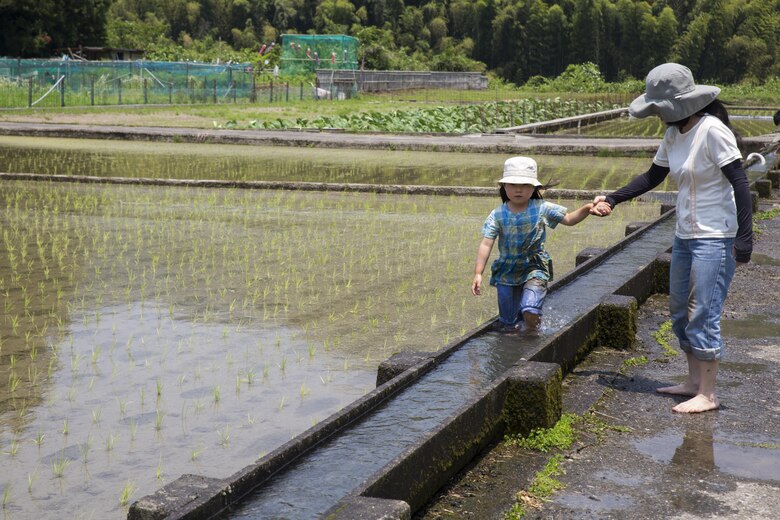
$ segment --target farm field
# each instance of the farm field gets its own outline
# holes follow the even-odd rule
[[[31,173],[184,179],[213,179],[243,181],[257,180],[342,183],[456,186],[495,186],[506,156],[500,154],[328,149],[257,146],[171,143],[121,142],[107,140],[36,138],[0,136],[0,170],[15,173]],[[605,189],[620,186],[648,167],[649,159],[627,157],[559,156],[537,156],[542,180],[560,180],[559,188],[576,189]],[[658,189],[675,189],[668,181]]]
[[[657,117],[638,119],[625,117],[618,119],[586,126],[579,129],[568,129],[555,132],[556,135],[569,135],[576,134],[591,137],[649,137],[662,138],[667,126]],[[750,137],[772,133],[776,128],[771,118],[771,114],[766,111],[755,111],[751,112],[739,111],[733,111],[730,121],[736,131],[744,137]]]

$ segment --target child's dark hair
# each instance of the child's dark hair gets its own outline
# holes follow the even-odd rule
[[[504,204],[510,200],[507,194],[505,189],[504,184],[499,184],[499,193]],[[538,186],[534,188],[534,192],[530,198],[533,199],[544,199],[540,191],[546,187],[544,186]]]

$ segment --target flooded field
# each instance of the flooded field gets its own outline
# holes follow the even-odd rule
[[[495,315],[495,292],[476,299],[468,293],[481,223],[500,199],[421,196],[35,183],[0,180],[0,453],[5,471],[1,478],[6,518],[123,518],[129,503],[187,472],[224,478],[372,389],[377,364],[399,350],[434,350]],[[575,254],[585,247],[606,246],[622,238],[625,223],[656,218],[658,205],[625,204],[609,219],[590,218],[575,228],[560,227],[547,233],[558,276],[573,268]],[[188,144],[188,162],[172,159],[194,168],[219,156]],[[80,173],[80,160],[69,159],[61,165]],[[139,142],[135,158],[145,160],[140,148],[158,146]],[[504,159],[481,155],[483,162]],[[560,201],[571,208],[583,202]],[[496,175],[494,164],[486,183]],[[250,147],[221,147],[245,151]]]
[[[570,135],[575,134],[593,137],[624,137],[629,136],[662,138],[667,126],[657,117],[638,119],[624,117],[619,119],[598,123],[577,128],[565,129],[554,133],[561,135]],[[750,137],[773,133],[776,128],[771,117],[771,112],[768,116],[766,111],[733,111],[729,109],[732,116],[730,121],[735,130],[743,137]]]
[[[151,178],[289,181],[340,183],[481,186],[496,186],[506,154],[457,153],[332,149],[175,143],[121,142],[106,140],[68,139],[42,139],[0,136],[0,171],[16,173],[41,173],[63,175],[84,175]],[[554,179],[562,181],[558,187],[572,189],[597,189],[618,187],[649,167],[649,159],[618,157],[541,156],[536,156],[542,180]],[[670,185],[664,184],[659,189],[677,189]]]

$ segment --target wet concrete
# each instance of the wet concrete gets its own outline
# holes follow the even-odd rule
[[[564,486],[548,500],[525,506],[527,518],[552,519],[660,519],[728,518],[775,519],[780,509],[780,351],[780,302],[776,292],[780,285],[780,267],[766,258],[780,259],[780,217],[756,224],[763,229],[754,248],[758,261],[739,268],[725,306],[723,325],[727,353],[720,367],[718,385],[721,410],[695,415],[675,414],[670,408],[683,399],[655,393],[655,388],[683,380],[686,368],[684,356],[667,354],[651,335],[669,318],[666,295],[655,295],[639,308],[636,349],[624,353],[597,348],[564,379],[564,411],[591,418],[587,426],[580,425],[578,440],[565,452],[561,467],[566,473],[556,477]],[[456,518],[501,519],[519,496],[551,456],[496,444],[459,475],[413,518],[421,519]],[[760,210],[780,207],[778,193],[771,200],[762,200]],[[645,355],[648,363],[628,367],[623,364],[626,359]]]

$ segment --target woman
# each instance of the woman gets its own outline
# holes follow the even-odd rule
[[[646,192],[660,184],[669,173],[678,182],[677,220],[670,272],[670,309],[674,331],[687,358],[689,375],[684,383],[656,389],[661,393],[690,397],[672,409],[682,413],[694,413],[717,409],[720,405],[715,390],[719,359],[724,355],[720,330],[720,317],[729,286],[737,265],[749,262],[752,250],[752,211],[749,187],[736,137],[731,129],[725,107],[716,99],[721,90],[715,86],[696,85],[688,68],[675,63],[667,63],[652,69],[646,79],[646,92],[631,103],[629,113],[638,119],[656,114],[669,126],[649,170],[610,195],[596,197],[593,213],[607,216],[616,205]]]

